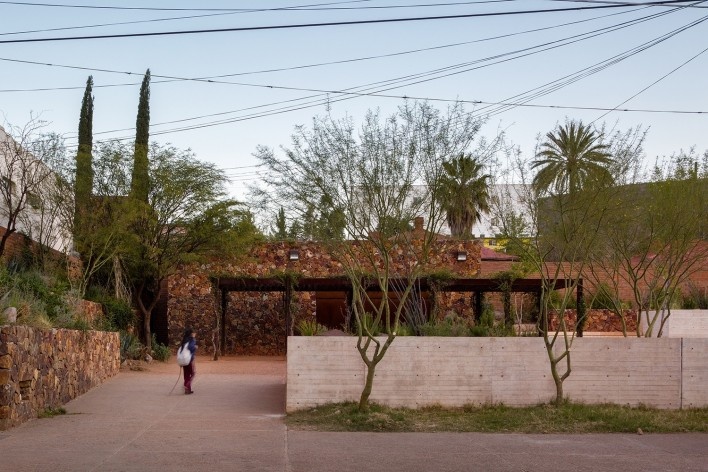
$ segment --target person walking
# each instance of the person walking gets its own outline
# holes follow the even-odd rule
[[[195,355],[197,347],[196,340],[196,333],[191,328],[187,328],[185,331],[180,345],[183,350],[187,344],[187,348],[191,354],[191,360],[188,365],[183,366],[183,373],[185,394],[190,394],[194,393],[192,389],[192,382],[196,373],[195,368]]]

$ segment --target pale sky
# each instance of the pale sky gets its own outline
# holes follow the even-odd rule
[[[601,70],[527,102],[541,107],[511,107],[490,117],[481,134],[491,138],[502,128],[524,154],[531,154],[537,133],[546,133],[568,116],[590,122],[601,117],[606,111],[546,107],[628,108],[642,112],[611,112],[599,121],[623,129],[640,124],[650,128],[646,147],[648,163],[660,156],[695,146],[701,153],[708,148],[708,97],[705,86],[708,75],[708,51],[708,2],[682,2],[680,6],[636,6],[578,11],[532,13],[404,22],[158,36],[17,43],[13,40],[302,24],[604,6],[618,2],[533,0],[479,1],[431,0],[283,0],[279,1],[213,0],[196,2],[184,0],[45,0],[43,6],[30,5],[40,0],[0,3],[0,120],[16,125],[25,123],[33,112],[49,123],[47,130],[65,135],[69,144],[74,144],[82,95],[88,74],[95,76],[94,140],[133,136],[140,80],[146,68],[152,69],[151,140],[192,149],[201,160],[216,163],[232,178],[231,192],[241,198],[246,183],[258,178],[252,155],[258,144],[274,147],[288,145],[294,124],[309,124],[314,115],[325,113],[324,101],[329,95],[333,116],[350,115],[360,121],[367,109],[380,108],[386,115],[402,103],[401,96],[489,102],[520,102],[515,96],[591,67]],[[415,84],[395,82],[380,93],[395,97],[357,96],[341,101],[336,91],[441,69],[448,69],[420,78],[429,80]],[[38,30],[183,17],[194,18],[53,31]],[[380,58],[304,68],[295,67],[420,50],[428,50]],[[160,77],[195,78],[223,76],[215,82],[176,80],[163,83]],[[109,8],[74,8],[68,6],[137,7],[131,11]],[[217,9],[267,9],[271,11],[230,12]],[[291,70],[234,75],[283,68]],[[600,64],[613,59],[617,62],[605,68]],[[484,106],[468,104],[468,112]],[[283,107],[303,109],[283,113]],[[300,10],[271,10],[300,6]]]

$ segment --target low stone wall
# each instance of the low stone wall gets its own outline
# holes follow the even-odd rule
[[[376,371],[371,401],[392,406],[419,407],[438,404],[455,407],[471,404],[492,404],[501,403],[511,406],[522,406],[548,402],[555,398],[555,389],[543,340],[539,338],[470,338],[400,337],[395,340]],[[572,372],[564,384],[564,393],[570,400],[589,403],[612,403],[635,406],[642,404],[659,408],[671,409],[708,406],[708,339],[576,338],[571,351]],[[358,400],[364,384],[366,369],[356,348],[356,337],[288,337],[286,411],[313,407],[321,404]]]
[[[46,408],[57,408],[120,372],[120,345],[118,332],[79,331],[60,329],[40,329],[23,326],[0,326],[0,431],[34,418]]]
[[[622,333],[622,321],[620,317],[610,310],[604,309],[588,309],[586,312],[586,320],[584,326],[584,331],[589,332],[607,332]],[[636,312],[633,310],[624,310],[624,320],[628,336],[636,335]],[[565,312],[566,325],[570,327],[575,326],[577,313],[576,309],[567,309]],[[555,330],[557,326],[557,314],[552,312],[550,318],[551,329]]]

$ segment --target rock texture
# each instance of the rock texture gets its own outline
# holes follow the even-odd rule
[[[34,418],[46,408],[55,408],[86,392],[119,372],[120,366],[120,346],[118,333],[56,329],[40,329],[23,326],[1,326],[0,331],[0,431]]]
[[[196,330],[202,352],[213,353],[213,342],[221,312],[221,293],[211,282],[221,277],[276,278],[286,273],[293,274],[297,277],[344,277],[342,265],[333,254],[316,242],[279,242],[257,245],[243,258],[214,260],[205,264],[194,264],[183,267],[168,280],[168,325],[170,345],[177,348],[184,328],[188,326]],[[226,337],[223,354],[282,355],[286,349],[286,325],[283,307],[284,300],[282,292],[229,292],[226,317]],[[440,240],[434,243],[426,268],[430,273],[443,271],[461,277],[477,278],[480,268],[480,244],[474,241]],[[292,302],[293,325],[304,318],[315,319],[315,293],[294,291]],[[465,314],[472,309],[462,309],[464,295],[457,297],[446,294],[438,299],[442,314],[447,311],[445,303],[457,304],[456,311]],[[395,267],[402,272],[414,259],[401,250],[394,262]],[[291,249],[299,250],[299,261],[289,261],[288,255]],[[467,261],[457,261],[457,251],[466,251]]]
[[[584,332],[622,332],[622,320],[610,310],[602,309],[589,309],[586,314],[587,319],[584,328]],[[636,332],[636,312],[633,310],[624,310],[624,318],[628,335],[631,336]],[[566,326],[574,326],[576,318],[576,310],[569,309],[565,311]],[[556,329],[557,325],[557,313],[551,313],[550,321],[551,329]]]

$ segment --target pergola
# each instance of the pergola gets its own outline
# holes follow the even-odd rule
[[[293,292],[343,291],[350,294],[352,290],[351,281],[346,277],[306,277],[295,280],[288,278],[232,277],[215,277],[211,280],[221,292],[221,343],[225,344],[225,318],[228,306],[228,292],[283,292],[283,307],[286,323],[286,335],[292,335],[291,328],[291,301]],[[481,312],[484,293],[491,292],[533,293],[540,294],[544,288],[543,279],[522,278],[511,281],[510,287],[502,287],[503,281],[496,278],[454,278],[438,284],[433,278],[421,277],[417,283],[417,288],[422,291],[429,291],[433,288],[440,292],[475,293],[474,301],[476,313]],[[553,283],[552,290],[563,289],[571,285],[571,281],[567,279],[558,279]],[[583,296],[583,284],[581,278],[577,285],[577,299],[579,303]],[[366,289],[372,292],[380,291],[380,287],[375,282]],[[406,283],[405,279],[399,282]]]

